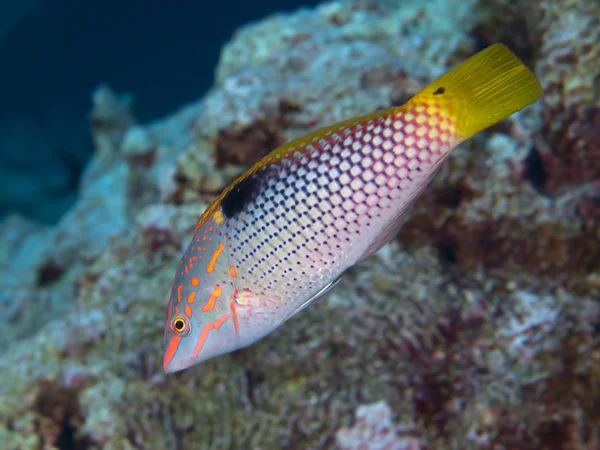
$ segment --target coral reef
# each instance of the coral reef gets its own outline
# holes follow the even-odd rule
[[[344,428],[338,431],[336,435],[337,445],[340,450],[367,450],[371,449],[386,450],[419,450],[420,446],[416,439],[409,437],[399,437],[393,429],[391,417],[392,412],[389,406],[383,401],[369,405],[361,405],[356,412],[356,424],[350,429]]]
[[[554,108],[554,95],[463,145],[451,156],[419,202],[396,240],[350,272],[330,295],[255,345],[168,376],[161,371],[162,335],[173,270],[200,214],[225,184],[272,147],[323,125],[404,101],[423,85],[478,48],[471,29],[483,36],[499,18],[474,2],[435,1],[422,5],[401,0],[329,2],[313,10],[274,16],[238,31],[223,51],[214,88],[203,99],[158,122],[140,126],[132,115],[127,99],[102,86],[94,93],[91,121],[96,153],[82,180],[79,200],[56,227],[46,228],[12,216],[0,223],[0,447],[13,450],[104,449],[311,449],[356,448],[443,449],[591,449],[600,446],[600,344],[600,194],[598,186],[548,170],[538,142],[543,139],[556,159],[568,151],[561,131],[546,132],[555,120],[566,125],[580,117]],[[527,27],[543,27],[544,34],[525,34],[518,47],[538,70],[558,62],[548,55],[551,31],[567,27],[564,16],[528,15]],[[581,98],[566,108],[587,108],[590,80],[582,78]],[[586,7],[563,0],[574,12]],[[560,63],[564,70],[574,65],[567,60]],[[526,8],[549,8],[529,2]]]
[[[499,40],[507,43],[531,64],[543,85],[545,93],[542,103],[542,118],[527,165],[531,167],[527,176],[535,187],[548,195],[558,195],[571,189],[600,179],[600,91],[597,86],[600,81],[600,48],[597,43],[600,36],[600,4],[596,2],[569,0],[530,2],[507,2],[503,0],[495,0],[490,3],[481,3],[480,8],[485,9],[490,16],[471,31],[485,45]]]
[[[545,89],[545,94],[542,112],[544,121],[537,145],[544,177],[539,186],[543,190],[553,192],[565,186],[579,185],[593,180],[600,181],[600,63],[600,47],[598,43],[600,36],[600,4],[596,2],[562,0],[541,2],[534,13],[538,16],[532,27],[533,32],[540,36],[541,42],[536,68]]]
[[[499,0],[477,5],[482,18],[470,32],[483,46],[499,41],[507,42],[536,72],[546,92],[541,103],[492,128],[490,137],[484,144],[476,139],[460,148],[457,153],[466,157],[451,159],[424,200],[419,203],[413,219],[400,233],[404,243],[433,242],[448,260],[472,269],[482,262],[488,267],[513,267],[561,278],[562,282],[593,295],[598,293],[595,273],[600,269],[600,244],[598,232],[600,224],[600,138],[597,118],[600,106],[600,93],[598,89],[600,48],[597,44],[600,19],[600,8],[597,2],[562,1],[558,2],[508,2]]]

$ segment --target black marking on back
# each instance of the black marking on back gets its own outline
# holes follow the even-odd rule
[[[258,181],[255,175],[253,175],[243,179],[234,186],[223,199],[221,203],[221,207],[224,215],[228,218],[230,218],[238,214],[252,199],[258,186]]]
[[[435,95],[439,95],[445,93],[445,89],[444,87],[440,87],[432,94]]]

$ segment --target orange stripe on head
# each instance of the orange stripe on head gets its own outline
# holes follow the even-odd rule
[[[230,316],[230,314],[227,314],[217,319],[213,322],[214,326],[215,329],[219,330],[222,325],[225,321],[229,320]]]
[[[189,295],[187,301],[187,302],[191,304],[194,303],[196,294],[196,292],[192,291]]]
[[[194,351],[190,359],[190,362],[194,360],[198,355],[202,349],[211,330],[214,329],[219,330],[223,323],[229,319],[231,315],[227,314],[212,322],[206,323],[203,328],[199,336],[195,346]]]
[[[231,265],[229,271],[231,276],[233,277],[237,277],[237,273],[236,268],[234,265]]]
[[[181,340],[181,336],[172,336],[164,355],[163,362],[163,368],[166,373],[168,366],[173,359],[178,349]]]
[[[232,299],[230,307],[231,310],[234,323],[236,335],[239,339],[239,328],[238,319],[235,307],[236,303],[236,298],[238,293],[238,289],[236,288],[232,296]]]
[[[194,287],[198,286],[200,282],[200,280],[196,277],[192,277],[190,281],[191,285]]]
[[[224,243],[220,241],[219,246],[219,247],[215,250],[206,270],[207,273],[210,273],[214,271],[214,267],[218,259],[224,248]]]
[[[192,310],[189,305],[185,305],[184,310],[185,314],[190,318],[192,317]]]
[[[178,299],[177,298],[178,303],[181,302],[182,297],[181,295],[181,291],[183,287],[183,285],[178,285],[177,289],[177,293]]]
[[[202,311],[205,312],[209,311],[213,309],[214,309],[217,298],[221,296],[222,294],[222,288],[218,285],[216,285],[208,300],[204,306],[202,307]]]

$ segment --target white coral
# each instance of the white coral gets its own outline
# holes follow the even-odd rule
[[[384,400],[370,405],[361,405],[356,412],[356,420],[355,425],[351,428],[343,428],[338,431],[336,435],[337,446],[341,450],[419,450],[421,446],[416,438],[409,436],[402,437],[398,435],[395,427],[391,419],[392,413],[391,409]]]

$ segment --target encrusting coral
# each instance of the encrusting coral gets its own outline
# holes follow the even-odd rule
[[[0,225],[0,343],[0,448],[14,450],[87,449],[309,449],[352,448],[345,437],[376,435],[394,448],[445,449],[589,449],[599,447],[600,325],[600,196],[597,185],[546,169],[541,138],[555,159],[568,156],[570,146],[588,155],[574,110],[588,111],[589,78],[580,78],[579,100],[556,109],[555,94],[458,148],[417,205],[397,239],[349,273],[331,294],[255,345],[168,376],[161,368],[163,327],[173,270],[202,210],[228,182],[272,147],[331,122],[402,102],[427,82],[477,50],[476,41],[462,30],[489,30],[496,16],[481,12],[482,4],[438,0],[426,3],[356,0],[330,3],[288,15],[276,15],[239,30],[223,51],[214,88],[203,98],[162,121],[140,126],[130,112],[128,98],[116,95],[103,85],[95,93],[91,123],[97,152],[83,179],[79,201],[55,228],[44,228],[11,216]],[[569,62],[550,57],[555,30],[572,30],[564,14],[528,15],[529,38],[519,44],[546,84],[552,64],[569,74]],[[561,0],[560,4],[578,14],[591,6]],[[553,120],[583,139],[572,145]],[[373,408],[382,415],[376,423],[363,414]],[[549,183],[536,182],[540,163]],[[594,43],[577,55],[592,55],[599,47]],[[553,8],[527,2],[527,8]]]

